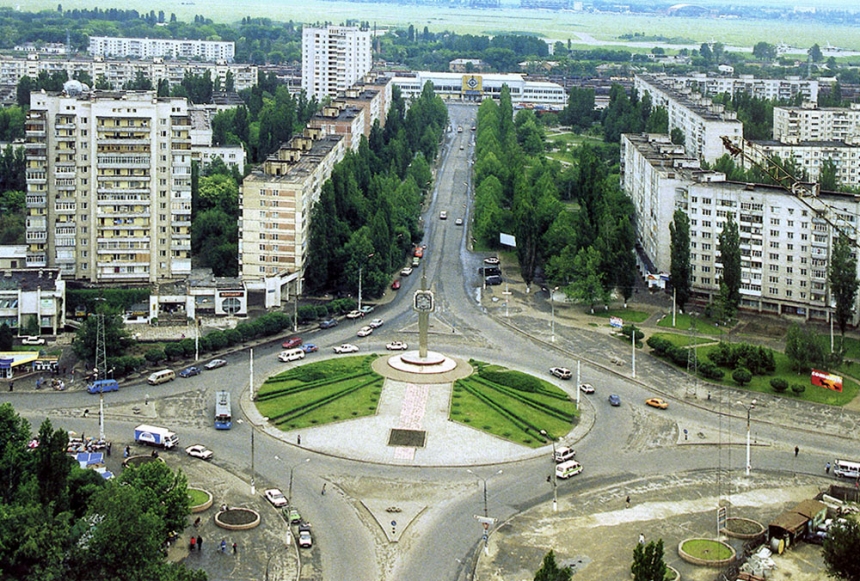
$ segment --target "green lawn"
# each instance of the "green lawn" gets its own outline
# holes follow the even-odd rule
[[[189,504],[192,507],[201,505],[205,503],[209,498],[207,493],[201,490],[189,488],[188,490]]]
[[[631,323],[640,323],[648,319],[651,313],[629,309],[618,308],[606,310],[596,308],[593,316],[609,320],[610,317],[618,317],[622,319],[624,325]]]
[[[668,341],[677,347],[685,348],[692,344],[697,345],[712,343],[715,339],[708,337],[696,337],[694,338],[688,335],[669,333],[664,333],[653,333],[651,336],[657,337]]]
[[[696,558],[707,560],[722,560],[731,558],[732,554],[732,550],[725,544],[719,541],[704,539],[691,539],[682,544],[683,551]]]
[[[675,324],[674,329],[681,331],[688,331],[693,325],[698,333],[714,336],[718,338],[724,334],[725,330],[724,326],[719,326],[709,318],[705,317],[692,316],[688,314],[678,313],[675,318]],[[660,321],[657,326],[667,328],[672,328],[672,316],[670,313]]]

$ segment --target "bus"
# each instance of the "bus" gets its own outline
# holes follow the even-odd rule
[[[228,391],[218,391],[216,393],[214,425],[216,429],[223,430],[231,429],[232,425],[231,410],[230,395]]]

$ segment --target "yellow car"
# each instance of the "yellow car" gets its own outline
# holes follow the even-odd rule
[[[650,398],[645,401],[646,405],[657,408],[662,409],[667,409],[669,404],[661,398]]]

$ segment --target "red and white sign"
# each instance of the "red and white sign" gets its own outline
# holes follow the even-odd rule
[[[843,392],[843,379],[841,376],[830,374],[826,372],[813,369],[811,373],[811,383],[814,385],[839,392]]]

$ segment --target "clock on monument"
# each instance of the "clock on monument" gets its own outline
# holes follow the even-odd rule
[[[415,293],[413,300],[413,309],[418,312],[433,312],[435,305],[435,300],[432,291],[426,290],[420,290]]]

